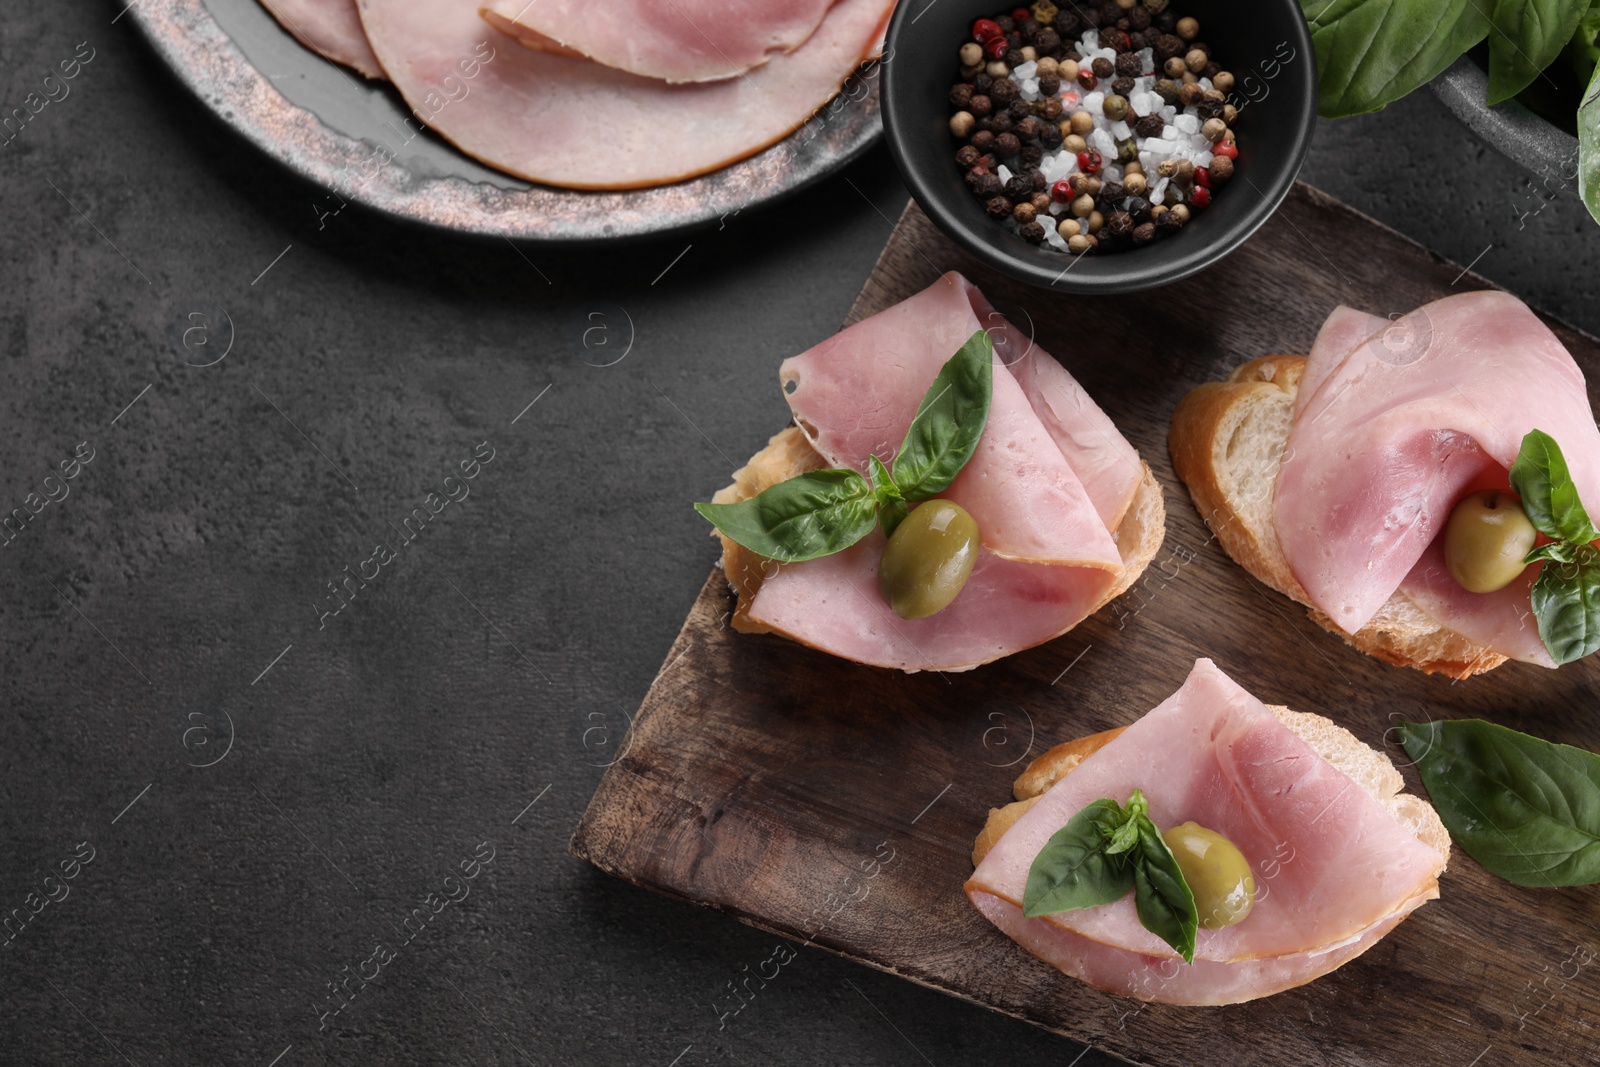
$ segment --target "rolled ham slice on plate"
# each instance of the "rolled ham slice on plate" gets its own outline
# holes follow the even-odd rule
[[[1560,342],[1527,306],[1508,294],[1485,290],[1437,300],[1391,323],[1344,307],[1335,311],[1312,347],[1273,496],[1274,525],[1290,569],[1317,607],[1347,633],[1357,632],[1399,588],[1443,624],[1507,656],[1553,667],[1528,613],[1527,587],[1534,573],[1494,594],[1471,594],[1453,585],[1435,545],[1455,504],[1469,491],[1507,485],[1507,472],[1527,431],[1537,428],[1549,433],[1562,448],[1583,500],[1600,507],[1600,442],[1582,373]]]
[[[264,6],[298,41],[327,58],[350,67],[369,78],[382,80],[384,72],[366,37],[357,8],[356,0],[262,0]]]
[[[1200,659],[1181,689],[1067,774],[1018,819],[986,855],[965,887],[979,911],[1025,948],[1073,976],[1115,993],[1168,1003],[1216,1004],[1255,999],[1312,980],[1362,952],[1419,905],[1435,896],[1445,857],[1402,825],[1371,793],[1326,760],[1208,659]],[[1034,918],[1023,917],[1022,906],[1030,865],[1052,835],[1089,803],[1106,796],[1123,804],[1135,789],[1144,791],[1152,820],[1162,828],[1193,820],[1231,839],[1256,872],[1257,900],[1251,915],[1235,926],[1198,932],[1193,966],[1139,922],[1132,895],[1110,904]]]
[[[481,0],[358,0],[361,19],[375,54],[418,118],[468,154],[509,173],[535,181],[575,188],[622,189],[659,185],[699,175],[747,157],[787,136],[827,102],[862,60],[876,54],[891,5],[884,0],[838,0],[802,45],[738,77],[702,84],[672,85],[588,60],[524,47],[518,40],[492,28],[479,14]]]
[[[780,4],[747,0],[490,0],[482,7],[483,18],[533,48],[579,55],[620,70],[673,83],[706,82],[739,76],[767,62],[773,56],[793,52],[812,36],[835,0],[801,0]]]

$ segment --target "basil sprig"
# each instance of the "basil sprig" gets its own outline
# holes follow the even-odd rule
[[[1553,743],[1478,719],[1402,724],[1400,740],[1417,767],[1434,805],[1455,843],[1489,871],[1517,885],[1535,887],[1600,884],[1600,755],[1567,745]]]
[[[1600,554],[1592,544],[1600,535],[1586,511],[1559,446],[1548,434],[1536,429],[1525,435],[1510,471],[1510,484],[1521,498],[1523,509],[1535,529],[1553,540],[1529,552],[1524,562],[1546,562],[1529,595],[1542,642],[1558,665],[1580,659],[1600,649]]]
[[[1187,963],[1193,963],[1198,915],[1193,895],[1176,860],[1148,814],[1148,804],[1141,790],[1133,791],[1125,808],[1110,797],[1099,799],[1086,806],[1054,834],[1031,863],[1024,894],[1023,912],[1028,918],[1112,903],[1134,889],[1136,911],[1142,925],[1175,949]]]
[[[890,470],[877,456],[868,456],[870,479],[853,469],[829,469],[807,472],[770,487],[751,499],[729,504],[695,503],[695,510],[733,541],[759,554],[783,562],[800,562],[842,551],[865,537],[877,522],[890,535],[909,512],[909,504],[927,500],[945,489],[969,461],[984,430],[992,398],[993,348],[987,332],[976,331],[942,367],[920,405]]]

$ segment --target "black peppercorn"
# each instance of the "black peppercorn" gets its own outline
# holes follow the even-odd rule
[[[966,109],[976,117],[980,119],[988,117],[994,109],[991,97],[983,94],[975,94],[970,97]]]
[[[1110,202],[1119,201],[1126,195],[1123,185],[1113,181],[1103,183],[1099,199]]]
[[[1039,93],[1046,98],[1056,97],[1060,90],[1061,80],[1059,74],[1047,74],[1039,76]]]
[[[1032,187],[1033,192],[1043,192],[1048,185],[1042,170],[1038,166],[1025,165],[1021,175],[1028,179]]]
[[[1035,42],[1038,32],[1042,28],[1039,22],[1031,16],[1018,25],[1017,30],[1025,43],[1031,44]]]
[[[1155,56],[1163,60],[1185,53],[1186,49],[1183,41],[1178,37],[1168,32],[1160,35],[1153,44]]]
[[[1018,230],[1019,235],[1031,243],[1038,244],[1044,240],[1044,226],[1036,220],[1020,226]]]
[[[1025,141],[1036,140],[1043,125],[1040,120],[1031,115],[1027,115],[1016,122],[1013,129],[1020,140]]]
[[[980,72],[974,76],[972,83],[975,93],[984,94],[988,93],[995,82],[994,78],[985,72]]]
[[[1014,202],[1029,199],[1034,191],[1031,180],[1020,174],[1014,174],[1004,185],[1004,194]]]
[[[1058,10],[1052,26],[1042,29],[1036,39],[1036,47],[1043,50],[1059,46],[1060,34],[1075,34],[1081,24],[1080,18],[1076,11],[1068,9]],[[1056,43],[1047,45],[1047,37],[1052,34],[1057,35]]]
[[[1152,19],[1149,10],[1140,3],[1128,12],[1129,24],[1136,30],[1144,30],[1150,26]]]
[[[981,130],[977,133],[973,134],[969,143],[981,153],[987,153],[993,150],[995,143],[995,135],[992,131]]]
[[[1182,228],[1184,220],[1176,213],[1169,210],[1156,219],[1154,225],[1157,230],[1164,233],[1174,233]]]
[[[1059,125],[1053,122],[1046,122],[1040,130],[1039,141],[1046,150],[1055,150],[1061,146],[1063,139]]]
[[[1136,222],[1142,222],[1150,218],[1152,206],[1148,200],[1140,196],[1129,196],[1123,205],[1124,209],[1133,217]]]
[[[994,144],[994,154],[1001,159],[1010,159],[1016,157],[1020,151],[1021,147],[1020,141],[1014,133],[1004,132],[996,136]]]
[[[1062,43],[1058,31],[1054,28],[1047,27],[1039,31],[1035,37],[1035,48],[1042,55],[1051,54],[1060,48]],[[1059,27],[1063,21],[1064,12],[1057,16],[1056,23]],[[1076,21],[1075,16],[1072,21]]]
[[[1208,120],[1222,117],[1224,104],[1211,101],[1203,101],[1195,106],[1195,113],[1202,123]]]
[[[1026,144],[1021,150],[1019,157],[1025,166],[1035,166],[1042,161],[1044,150],[1039,144]]]
[[[1011,101],[1007,108],[1013,119],[1020,119],[1033,114],[1033,104],[1019,96]]]
[[[1134,125],[1134,131],[1140,137],[1149,139],[1159,137],[1164,129],[1165,123],[1160,115],[1152,113],[1139,118]]]
[[[987,199],[1001,196],[1003,189],[1003,184],[996,173],[986,172],[979,176],[978,180],[974,187],[974,193],[980,197]]]
[[[1052,94],[1039,102],[1038,113],[1042,118],[1052,121],[1058,119],[1063,112],[1064,106],[1059,96]]]
[[[1019,48],[1011,48],[1003,55],[1003,60],[1007,65],[1013,69],[1027,61]]]
[[[1008,15],[999,15],[993,20],[1002,32],[1002,33],[1009,34],[1015,30],[1016,22]]]
[[[1004,196],[995,196],[985,201],[985,210],[991,219],[1002,220],[1010,217],[1014,209],[1013,203]]]
[[[1200,77],[1214,81],[1216,77],[1223,69],[1219,63],[1212,61],[1207,63],[1200,73]]]
[[[1142,72],[1143,64],[1138,55],[1134,53],[1120,53],[1115,60],[1115,72],[1119,75],[1134,77],[1139,76]]]
[[[1164,33],[1170,34],[1174,32],[1177,24],[1178,18],[1175,12],[1168,8],[1159,13],[1156,19],[1156,24],[1161,30]]]
[[[960,148],[956,154],[956,163],[963,168],[970,168],[981,158],[982,154],[978,148],[969,144]]]
[[[1101,57],[1093,60],[1091,68],[1097,78],[1104,78],[1111,77],[1115,71],[1115,67],[1112,61]]]
[[[985,172],[977,169],[973,169],[964,174],[963,180],[969,190],[977,196],[979,184]]]
[[[1015,121],[1008,111],[999,111],[988,119],[988,128],[998,135],[1011,131],[1014,127]]]
[[[1149,222],[1144,222],[1134,228],[1131,236],[1134,244],[1141,245],[1150,243],[1156,237],[1156,224]]]
[[[1101,5],[1097,12],[1097,23],[1101,28],[1113,27],[1118,19],[1122,16],[1122,10],[1114,1],[1110,1]]]
[[[967,109],[974,94],[973,88],[969,83],[956,83],[950,90],[948,98],[951,105],[959,109]]]
[[[1119,238],[1131,235],[1135,225],[1133,218],[1125,211],[1113,211],[1106,219],[1104,226],[1105,231],[1112,237]]]
[[[1135,86],[1135,80],[1131,77],[1123,76],[1115,79],[1111,84],[1113,93],[1120,96],[1127,97],[1133,93]]]
[[[1017,98],[1019,91],[1017,85],[1008,78],[996,79],[989,92],[989,96],[997,109],[1009,105],[1012,100]]]

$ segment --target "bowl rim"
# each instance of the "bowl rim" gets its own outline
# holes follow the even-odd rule
[[[1121,269],[1074,276],[1071,268],[1084,257],[1055,252],[1063,266],[1059,271],[1045,258],[1025,259],[979,237],[947,207],[944,195],[935,187],[933,178],[911,165],[913,138],[923,135],[902,122],[896,59],[905,28],[917,21],[930,5],[897,4],[886,31],[881,76],[883,126],[889,152],[912,198],[939,229],[969,253],[1008,276],[1057,292],[1083,294],[1127,294],[1174,283],[1207,269],[1238,248],[1270,219],[1294,186],[1309,151],[1316,125],[1317,67],[1310,31],[1296,0],[1276,0],[1293,13],[1289,30],[1297,61],[1304,60],[1306,74],[1299,76],[1300,88],[1297,120],[1292,124],[1293,136],[1284,147],[1289,164],[1280,180],[1267,191],[1250,182],[1262,199],[1217,238],[1166,259],[1114,264]],[[1115,259],[1138,257],[1139,252],[1118,252]]]

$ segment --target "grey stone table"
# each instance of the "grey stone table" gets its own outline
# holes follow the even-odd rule
[[[412,229],[352,209],[316,233],[306,189],[234,138],[179,88],[106,4],[14,5],[0,25],[0,107],[17,105],[47,68],[88,41],[95,54],[71,90],[0,151],[4,220],[0,238],[0,513],[43,499],[42,511],[0,550],[0,915],[32,917],[0,939],[0,1063],[151,1064],[940,1064],[1073,1060],[1078,1050],[1056,1037],[811,950],[731,1030],[719,1035],[711,1001],[773,938],[602,876],[565,854],[567,838],[715,555],[687,500],[716,486],[786,418],[773,364],[834,331],[883,243],[905,195],[881,149],[801,198],[685,240],[581,252],[514,248]],[[1421,94],[1380,116],[1321,127],[1306,178],[1579,325],[1600,331],[1600,233],[1571,198],[1544,205],[1510,165],[1471,142],[1435,100]],[[596,321],[633,335],[627,358],[609,366],[583,338]],[[396,529],[431,494],[446,502],[418,535]],[[346,604],[328,590],[350,573],[366,579]]]

